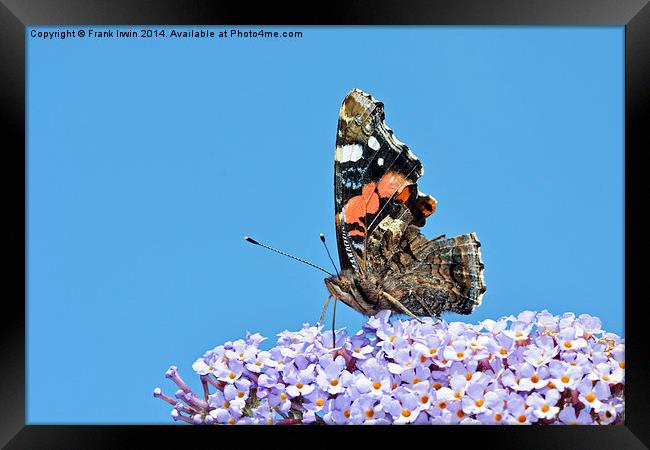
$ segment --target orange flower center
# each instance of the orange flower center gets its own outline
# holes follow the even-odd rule
[[[548,388],[550,389],[554,389],[556,387],[553,382],[549,381],[547,385]]]
[[[255,365],[259,367],[260,366],[263,364],[259,361],[257,361],[256,360]]]
[[[438,382],[435,382],[433,385],[433,386],[435,390],[439,390],[442,386],[442,384]]]
[[[365,411],[365,415],[367,418],[371,418],[374,417],[374,410],[369,408]]]
[[[429,401],[429,397],[426,395],[422,395],[420,399],[423,404],[427,403]]]
[[[239,398],[243,398],[245,394],[244,392],[240,391],[237,394],[237,395]]]
[[[286,393],[282,392],[280,395],[280,397],[282,400],[286,400],[287,398],[287,397]]]
[[[437,349],[435,348],[430,348],[429,352],[431,355],[435,355],[437,353]]]
[[[456,353],[457,358],[464,358],[464,353],[462,352],[457,352],[457,355]]]
[[[344,416],[346,419],[350,417],[351,413],[350,414],[350,410],[345,410],[343,414],[344,414]]]
[[[413,377],[412,384],[416,384],[422,381],[421,380],[421,379],[417,377],[415,377],[414,379]]]
[[[425,355],[421,355],[420,357],[420,361],[423,363],[426,362],[427,358]]]
[[[564,347],[566,348],[570,348],[572,347],[572,343],[570,342],[564,342]]]
[[[231,417],[228,421],[229,424],[233,425],[237,422],[236,421],[235,419]]]
[[[596,399],[596,396],[591,392],[585,396],[585,398],[586,400],[591,403],[592,402]]]
[[[381,383],[377,381],[373,383],[373,387],[376,391],[377,390],[381,388]]]
[[[411,413],[412,412],[408,409],[403,409],[401,413],[403,417],[410,417]]]
[[[438,406],[440,409],[445,409],[447,406],[445,402],[440,402],[439,401]]]
[[[478,399],[475,401],[475,405],[478,407],[482,407],[484,403],[484,400],[482,399]]]
[[[464,411],[463,413],[462,409],[458,409],[456,413],[457,417],[462,418],[465,416]]]
[[[223,405],[225,407],[223,408],[228,408],[230,407],[230,403],[229,401],[225,401]]]
[[[472,376],[472,374],[468,372],[469,373],[466,373],[465,377],[467,381],[471,380]]]
[[[625,363],[622,361],[620,362],[619,363],[619,367],[622,369],[626,368],[625,367]]]
[[[494,416],[495,421],[497,421],[497,422],[502,420],[502,414],[498,413],[497,412]]]
[[[324,404],[324,400],[322,399],[317,399],[315,403],[316,403],[317,406],[322,407]]]
[[[236,378],[236,374],[232,372],[227,376],[231,379],[235,379]]]
[[[521,423],[525,423],[526,421],[526,416],[522,414],[523,415],[518,416],[517,420]]]
[[[500,354],[502,355],[506,355],[508,353],[507,349],[503,348],[502,347],[499,351]]]
[[[460,399],[462,395],[462,393],[460,392],[456,392],[455,391],[454,396],[456,399]]]
[[[538,375],[534,374],[531,378],[531,380],[533,383],[537,383],[539,380],[539,379]]]
[[[541,407],[541,411],[544,412],[548,412],[550,408],[547,404],[545,404]]]
[[[330,380],[331,387],[332,386],[336,386],[340,383],[339,382],[337,379],[334,379]]]
[[[296,386],[298,389],[302,389],[304,386],[305,385],[301,383],[297,383]]]
[[[570,382],[570,377],[569,377],[566,375],[565,375],[561,377],[561,381],[566,384]]]

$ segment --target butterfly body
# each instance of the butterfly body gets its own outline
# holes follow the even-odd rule
[[[384,122],[384,104],[356,88],[346,96],[340,109],[335,154],[335,212],[339,257],[342,269],[340,275],[325,279],[326,286],[332,295],[354,309],[366,315],[373,315],[384,309],[419,316],[438,316],[446,310],[467,315],[480,304],[485,288],[479,241],[474,233],[448,238],[442,236],[429,240],[419,232],[426,220],[436,209],[436,199],[418,191],[417,180],[423,173],[422,164],[406,145],[399,141]]]

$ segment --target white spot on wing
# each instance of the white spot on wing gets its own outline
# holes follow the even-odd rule
[[[363,153],[363,147],[358,144],[350,144],[337,148],[337,158],[340,163],[351,162],[356,162],[362,157]]]
[[[370,136],[368,140],[368,145],[371,149],[375,150],[379,150],[380,149],[380,145],[376,138],[374,136]]]

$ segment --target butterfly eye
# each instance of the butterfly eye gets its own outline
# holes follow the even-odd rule
[[[363,127],[364,132],[369,135],[372,134],[373,130],[373,127],[370,121],[369,121],[365,123]]]
[[[362,123],[362,119],[361,115],[356,115],[354,121],[355,119],[355,121],[357,125],[361,125]]]

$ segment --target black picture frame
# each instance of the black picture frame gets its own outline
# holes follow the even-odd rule
[[[0,0],[0,104],[5,167],[3,179],[8,181],[4,215],[11,227],[5,237],[12,245],[6,257],[9,263],[5,279],[12,288],[3,301],[0,355],[0,390],[3,402],[0,412],[0,443],[10,449],[67,448],[131,448],[142,437],[148,445],[166,447],[186,446],[191,439],[205,440],[206,445],[219,445],[219,440],[228,436],[248,442],[258,436],[275,441],[278,445],[348,444],[351,438],[383,439],[390,436],[411,444],[414,433],[420,445],[439,445],[445,440],[477,448],[596,449],[624,448],[633,449],[650,447],[649,380],[648,347],[644,342],[645,317],[639,308],[647,301],[635,287],[643,283],[643,265],[632,263],[641,251],[640,242],[644,240],[640,224],[635,216],[644,204],[639,198],[642,166],[637,161],[650,147],[648,135],[650,92],[650,7],[647,0],[472,0],[332,1],[307,7],[306,3],[234,3],[199,1],[161,0],[155,2],[140,0]],[[609,427],[451,427],[255,427],[189,427],[178,425],[160,426],[119,425],[76,425],[56,426],[26,425],[25,402],[26,361],[25,356],[25,223],[25,30],[29,25],[126,24],[295,25],[581,25],[590,26],[617,25],[625,28],[625,235],[633,237],[625,242],[625,281],[626,399],[625,425]],[[80,395],[85,393],[52,392],[53,396]],[[292,442],[276,435],[298,434]]]

